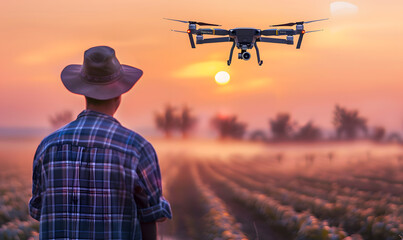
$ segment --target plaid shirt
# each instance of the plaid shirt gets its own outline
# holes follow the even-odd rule
[[[157,157],[152,145],[138,134],[121,126],[119,122],[111,116],[85,109],[74,121],[45,138],[39,146],[36,152],[33,165],[33,178],[32,197],[29,203],[30,215],[40,222],[40,239],[141,239],[140,222],[151,222],[163,218],[171,218],[171,211],[169,203],[162,197],[161,178]]]

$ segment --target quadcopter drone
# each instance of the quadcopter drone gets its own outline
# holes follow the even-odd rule
[[[296,29],[269,29],[263,30],[252,28],[236,28],[228,30],[216,28],[199,28],[198,30],[196,25],[203,26],[222,26],[220,25],[202,22],[177,20],[178,19],[163,18],[172,21],[176,21],[189,24],[187,31],[170,30],[176,32],[187,33],[189,37],[190,43],[192,48],[195,48],[195,44],[193,36],[195,33],[196,37],[196,44],[227,42],[233,42],[230,52],[229,60],[227,62],[228,67],[231,63],[233,53],[235,46],[242,51],[238,55],[238,59],[247,60],[251,59],[251,54],[247,50],[255,47],[256,51],[257,59],[259,65],[263,65],[263,61],[260,58],[259,50],[257,46],[257,42],[261,42],[276,43],[292,45],[294,44],[294,35],[299,35],[299,36],[296,48],[300,49],[304,34],[314,32],[321,31],[323,30],[305,31],[304,24],[326,20],[329,18],[309,21],[304,21],[273,25],[270,27],[278,27],[285,26],[290,27],[296,25]],[[229,37],[204,38],[205,33],[207,35],[216,35],[227,36]],[[261,36],[282,36],[286,34],[286,39],[263,37]]]

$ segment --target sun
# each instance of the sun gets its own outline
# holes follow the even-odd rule
[[[217,84],[224,85],[228,83],[230,79],[230,75],[226,72],[225,71],[222,71],[218,72],[215,76],[215,80]]]

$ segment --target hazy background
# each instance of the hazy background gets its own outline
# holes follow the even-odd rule
[[[84,97],[67,92],[60,79],[60,73],[68,64],[82,64],[84,50],[97,45],[107,45],[115,48],[119,62],[143,69],[144,75],[131,91],[124,95],[122,105],[115,116],[121,123],[147,137],[158,152],[163,180],[164,195],[171,203],[174,219],[159,225],[160,238],[171,240],[190,239],[214,239],[235,232],[243,233],[250,239],[321,239],[370,239],[399,239],[403,232],[402,224],[403,160],[402,142],[403,126],[403,68],[403,0],[355,0],[340,2],[324,0],[272,1],[207,0],[203,1],[64,0],[0,1],[0,238],[38,238],[39,223],[28,216],[28,200],[31,196],[32,157],[41,139],[57,127],[49,120],[67,113],[64,120],[73,118],[84,109]],[[254,48],[250,62],[238,60],[236,49],[231,67],[226,65],[232,43],[204,44],[191,49],[187,35],[169,30],[187,30],[187,24],[162,20],[166,18],[200,21],[219,24],[226,29],[241,27],[268,28],[273,24],[327,18],[331,20],[304,25],[306,30],[324,29],[324,31],[305,35],[301,50],[296,50],[295,46],[263,43],[258,44],[264,65],[258,66]],[[173,136],[167,140],[160,137],[165,134],[156,130],[155,121],[168,107],[167,103],[181,111],[186,104],[191,110],[187,123],[197,119],[197,132],[191,141],[182,140],[176,128]],[[217,130],[228,128],[228,122],[234,125],[229,129],[238,136],[252,139],[253,133],[269,144],[234,141],[212,141],[208,139],[220,135]],[[338,132],[343,139],[371,139],[377,141],[326,141],[315,144],[294,143],[300,140],[333,140]],[[213,78],[218,71],[227,71],[232,78],[227,85],[218,85]],[[333,126],[332,119],[347,112],[346,117]],[[210,124],[214,116],[216,125],[215,131]],[[401,144],[379,144],[396,141]],[[259,200],[263,195],[263,210]]]
[[[179,106],[187,104],[199,118],[199,132],[208,129],[208,120],[214,113],[226,113],[237,114],[241,120],[248,123],[250,130],[257,128],[268,129],[268,120],[278,112],[288,112],[301,123],[311,120],[324,129],[332,129],[332,114],[335,104],[359,110],[362,115],[368,118],[368,125],[383,125],[389,131],[403,132],[402,88],[403,38],[403,2],[399,0],[376,1],[372,0],[361,0],[349,1],[350,5],[338,11],[328,0],[284,1],[247,1],[230,0],[214,1],[210,0],[193,2],[185,1],[106,1],[102,0],[76,1],[1,1],[0,6],[0,53],[0,108],[1,112],[0,125],[2,132],[12,132],[17,128],[49,128],[49,116],[64,110],[71,110],[76,116],[84,107],[83,97],[69,93],[60,82],[60,73],[67,64],[81,64],[84,50],[97,45],[108,45],[114,48],[121,63],[135,66],[144,70],[144,76],[131,91],[124,95],[122,104],[116,116],[125,125],[146,135],[151,134],[154,127],[153,115],[168,103]],[[237,60],[235,50],[232,66],[226,66],[231,43],[200,45],[191,50],[187,35],[171,32],[170,29],[186,30],[188,25],[164,20],[164,17],[208,22],[221,24],[223,28],[250,27],[265,29],[273,24],[330,17],[330,21],[307,24],[306,30],[324,29],[326,31],[305,35],[301,50],[296,50],[295,46],[260,43],[261,56],[264,62],[263,66],[258,66],[254,49],[250,62]],[[224,86],[216,85],[214,75],[219,71],[228,71],[232,77],[230,83]]]

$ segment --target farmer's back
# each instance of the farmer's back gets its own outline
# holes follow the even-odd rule
[[[116,110],[120,102],[120,95],[111,100],[100,100],[92,99],[86,96],[87,108],[78,115],[77,119],[45,138],[38,147],[34,158],[33,179],[33,194],[30,204],[30,213],[32,217],[40,221],[40,239],[141,239],[142,234],[140,229],[143,223],[150,223],[166,218],[172,218],[169,204],[162,196],[160,171],[156,154],[151,144],[138,134],[123,127],[113,116],[92,110],[99,101],[102,107],[109,102],[114,104],[112,110]],[[122,94],[120,89],[117,94]]]

